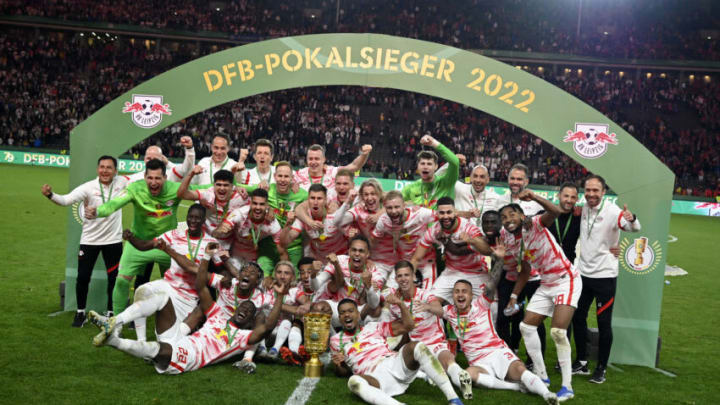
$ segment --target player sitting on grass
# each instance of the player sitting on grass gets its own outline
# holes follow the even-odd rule
[[[263,339],[274,327],[281,313],[282,297],[287,293],[288,287],[276,283],[273,288],[279,299],[277,300],[265,322],[249,330],[255,320],[256,309],[250,300],[239,304],[231,317],[227,316],[213,300],[207,287],[207,276],[208,258],[215,254],[218,246],[215,242],[208,245],[200,263],[195,285],[200,298],[200,308],[207,318],[202,328],[188,337],[181,334],[181,322],[176,322],[167,334],[177,336],[165,342],[143,342],[119,337],[119,328],[114,328],[109,323],[99,325],[106,333],[106,338],[103,343],[136,357],[152,359],[158,374],[177,374],[198,369],[231,357]],[[191,329],[196,326],[199,319],[194,318],[187,321],[186,327]]]
[[[422,370],[443,392],[450,404],[462,404],[440,363],[424,343],[415,341],[408,343],[398,352],[391,351],[387,344],[387,337],[396,336],[412,331],[415,325],[413,316],[401,298],[391,294],[387,298],[388,304],[399,306],[403,318],[392,322],[372,322],[360,327],[360,313],[356,302],[348,298],[341,300],[338,306],[343,331],[329,339],[332,353],[332,360],[336,368],[336,375],[345,376],[353,374],[347,383],[350,390],[368,403],[393,405],[402,404],[391,397],[404,393],[417,375],[418,370]]]
[[[444,318],[449,322],[458,339],[470,365],[467,370],[476,384],[489,388],[522,391],[526,390],[539,395],[549,404],[557,404],[557,395],[550,391],[539,377],[526,369],[523,363],[505,343],[495,334],[491,314],[491,305],[497,282],[502,271],[502,266],[494,266],[492,281],[486,284],[484,294],[479,297],[473,297],[473,288],[468,280],[458,280],[453,287],[453,304],[442,307],[439,301],[433,301],[428,304],[420,306],[421,310],[426,310]],[[504,247],[500,251],[494,249],[498,258],[502,258],[504,254]]]

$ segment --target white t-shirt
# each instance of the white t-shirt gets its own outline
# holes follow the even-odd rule
[[[68,194],[64,195],[53,193],[51,198],[53,202],[63,206],[67,206],[82,202],[81,207],[86,203],[90,207],[97,207],[113,198],[125,195],[127,186],[129,182],[125,176],[116,176],[110,185],[101,185],[98,177],[77,187]],[[104,245],[122,242],[122,210],[117,210],[109,216],[90,220],[83,217],[82,213],[78,214],[83,221],[80,244],[89,245]]]
[[[612,278],[618,276],[618,259],[610,252],[609,248],[618,245],[621,230],[628,232],[638,232],[641,228],[639,220],[628,222],[622,215],[622,211],[617,205],[605,202],[594,208],[590,208],[587,204],[582,207],[579,243],[580,251],[576,259],[577,267],[582,276],[593,278]]]
[[[487,186],[480,194],[475,192],[472,185],[460,182],[456,182],[455,189],[455,208],[459,211],[469,211],[477,209],[484,213],[491,210],[497,210],[503,206],[502,201],[503,197]],[[476,218],[471,218],[474,224],[479,227],[481,226],[481,217]]]
[[[270,184],[275,183],[274,175],[275,171],[275,167],[272,165],[270,165],[268,173],[262,174],[258,172],[257,166],[251,169],[247,169],[242,171],[239,176],[241,184],[250,185],[257,185],[264,181],[269,185]]]
[[[220,170],[226,170],[230,171],[231,169],[237,162],[229,157],[226,157],[225,161],[219,164],[213,162],[211,157],[205,157],[196,164],[203,167],[204,171],[194,177],[192,182],[193,184],[202,185],[213,184],[213,175]]]

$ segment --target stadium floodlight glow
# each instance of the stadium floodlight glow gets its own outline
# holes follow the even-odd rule
[[[696,79],[695,78],[695,75],[691,74],[690,76],[689,74],[689,79],[692,80]]]
[[[666,74],[665,73],[661,73],[660,76],[662,78],[666,78]]]
[[[218,7],[217,6],[216,11],[220,11],[220,8]]]
[[[648,79],[652,77],[652,73],[648,72],[647,74],[646,72],[646,76]]]
[[[709,75],[705,75],[704,78],[705,82],[709,82],[711,81],[711,77]]]
[[[620,77],[623,77],[624,76],[624,72],[622,71],[620,71],[619,74]]]
[[[708,36],[707,39],[710,40],[713,38],[710,36]]]
[[[605,75],[609,75],[611,72],[608,70],[607,69],[604,73]]]
[[[539,72],[543,72],[544,70],[545,69],[541,66],[539,66],[538,69]]]
[[[609,34],[607,33],[609,32],[605,31],[602,33],[606,36]]]
[[[577,71],[578,75],[582,75],[582,69],[577,69]]]

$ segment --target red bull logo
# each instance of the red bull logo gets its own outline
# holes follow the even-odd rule
[[[563,140],[565,142],[573,142],[573,149],[581,156],[590,159],[601,157],[607,150],[608,144],[617,145],[618,141],[615,133],[610,133],[609,129],[609,125],[605,124],[581,123],[576,123],[574,131],[568,130]]]
[[[121,113],[130,113],[132,121],[134,124],[142,128],[153,128],[161,123],[163,115],[172,115],[172,111],[169,104],[163,104],[163,96],[151,95],[134,95],[131,103],[126,101]]]

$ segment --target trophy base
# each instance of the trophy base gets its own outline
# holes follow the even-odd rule
[[[316,378],[322,377],[323,371],[323,366],[322,362],[320,362],[317,354],[312,354],[310,360],[305,363],[304,369],[304,373],[305,377]]]

